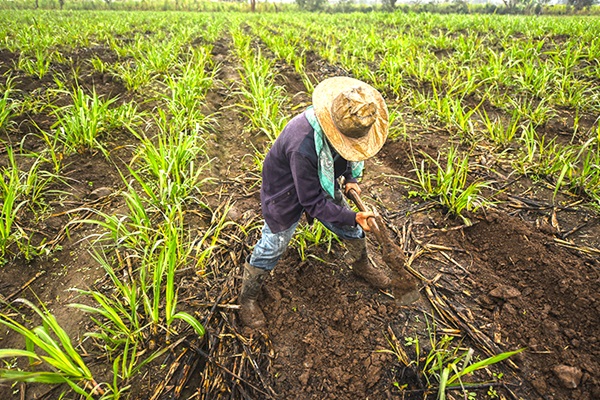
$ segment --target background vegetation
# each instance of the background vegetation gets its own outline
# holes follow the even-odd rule
[[[553,3],[549,0],[502,0],[502,3],[474,3],[464,0],[430,1],[420,1],[400,2],[396,0],[384,0],[372,2],[367,2],[359,0],[340,0],[332,3],[327,0],[295,0],[291,2],[275,2],[251,0],[245,1],[240,0],[216,2],[201,0],[168,0],[160,1],[152,0],[148,1],[116,0],[1,0],[0,8],[7,9],[51,9],[96,10],[104,9],[119,10],[190,11],[210,12],[219,11],[241,11],[278,12],[300,10],[309,11],[346,12],[396,11],[409,12],[456,13],[465,14],[474,13],[497,14],[508,14],[593,15],[600,14],[600,8],[596,6],[599,0],[566,0],[560,4]]]

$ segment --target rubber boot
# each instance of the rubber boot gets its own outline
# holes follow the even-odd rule
[[[354,273],[364,279],[374,287],[377,288],[389,288],[392,283],[391,277],[383,270],[374,267],[369,260],[366,245],[366,238],[354,239],[345,241],[346,247],[348,249],[349,255],[353,259],[352,268]]]
[[[265,325],[266,321],[265,317],[258,303],[258,298],[264,280],[269,273],[269,271],[259,268],[254,267],[246,261],[244,265],[243,280],[241,291],[239,297],[239,305],[240,303],[239,315],[241,320],[244,325],[253,329],[259,328]]]

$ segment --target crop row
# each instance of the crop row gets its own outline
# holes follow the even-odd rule
[[[218,68],[211,59],[211,43],[223,28],[223,21],[199,18],[192,22],[174,15],[168,22],[156,15],[124,15],[123,19],[114,19],[108,14],[62,15],[22,13],[14,19],[6,15],[3,50],[18,55],[12,65],[2,65],[5,76],[2,126],[8,137],[33,136],[42,146],[40,151],[31,152],[10,142],[6,143],[10,163],[2,172],[2,234],[0,249],[3,263],[18,257],[35,257],[57,250],[43,243],[35,243],[21,225],[26,207],[39,221],[48,218],[53,204],[58,204],[70,188],[63,170],[75,153],[100,153],[114,163],[107,140],[119,133],[127,138],[131,156],[125,169],[119,169],[122,180],[119,191],[124,207],[117,213],[90,209],[89,218],[71,220],[68,225],[91,224],[96,233],[88,237],[94,244],[92,250],[99,267],[106,272],[108,284],[101,288],[78,290],[83,301],[70,305],[90,315],[95,327],[83,335],[98,345],[98,350],[112,366],[114,379],[97,382],[72,341],[47,309],[24,301],[38,316],[43,324],[32,328],[24,326],[10,313],[1,313],[0,322],[25,337],[28,350],[2,349],[0,358],[29,358],[30,366],[19,364],[0,370],[3,379],[56,384],[65,383],[74,391],[88,398],[121,398],[129,388],[128,384],[143,366],[165,353],[164,341],[189,325],[198,336],[204,335],[204,328],[194,314],[182,309],[178,296],[178,271],[191,268],[201,276],[209,272],[211,256],[217,247],[226,222],[227,204],[212,211],[204,201],[203,187],[209,179],[206,141],[214,120],[201,112],[206,94],[213,85]],[[133,96],[102,94],[86,77],[93,74],[114,76]],[[189,226],[187,209],[201,208],[212,216],[204,230]],[[18,89],[24,78],[39,82],[37,90],[28,92]],[[63,182],[61,193],[49,192],[50,182]],[[14,121],[30,118],[33,123],[25,125],[26,132]],[[149,352],[149,342],[159,342],[159,348]],[[20,172],[25,164],[30,165],[26,172]],[[124,276],[120,273],[124,268],[130,272]]]

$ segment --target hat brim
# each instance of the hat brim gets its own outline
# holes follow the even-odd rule
[[[348,77],[332,77],[321,82],[314,90],[312,98],[315,114],[328,140],[341,157],[349,161],[362,161],[372,157],[379,151],[387,139],[389,119],[387,106],[381,94],[373,87],[359,80]],[[345,90],[359,86],[369,93],[376,103],[378,112],[376,120],[367,134],[360,138],[351,138],[344,135],[336,128],[331,115],[331,107],[334,99]]]

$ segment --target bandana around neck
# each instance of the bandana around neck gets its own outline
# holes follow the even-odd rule
[[[316,152],[318,159],[318,173],[321,186],[331,198],[335,198],[335,184],[334,161],[333,156],[322,129],[315,115],[313,107],[311,106],[307,108],[305,114],[307,119],[314,130],[314,137]],[[364,163],[363,161],[355,162],[348,161],[353,178],[359,178],[362,174]]]

